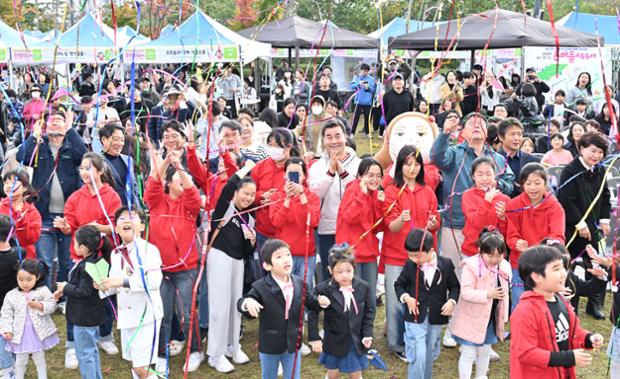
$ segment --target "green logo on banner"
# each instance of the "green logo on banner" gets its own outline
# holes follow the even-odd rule
[[[146,52],[146,59],[149,60],[155,60],[156,56],[155,51],[154,49],[147,49]]]
[[[225,47],[223,52],[224,54],[224,59],[231,59],[229,60],[237,59],[238,53],[237,47]]]
[[[6,58],[6,51],[5,49],[1,49],[0,52],[0,60],[5,60]]]
[[[32,58],[34,61],[38,61],[42,60],[42,55],[41,50],[37,50],[39,49],[35,50],[32,50]]]
[[[105,59],[108,60],[112,59],[113,55],[113,51],[111,50],[106,50],[104,51]]]

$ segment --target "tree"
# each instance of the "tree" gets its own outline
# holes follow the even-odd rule
[[[125,26],[129,26],[135,30],[137,26],[136,24],[137,10],[134,2],[125,2],[120,6],[116,6],[114,14],[115,14],[117,29]],[[105,7],[103,19],[105,24],[113,28],[112,12],[111,8]],[[141,29],[143,26],[141,24]]]

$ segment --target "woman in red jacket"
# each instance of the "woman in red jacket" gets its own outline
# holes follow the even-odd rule
[[[289,245],[293,259],[292,274],[304,279],[306,252],[308,256],[306,279],[308,290],[312,290],[312,282],[316,266],[315,254],[316,250],[314,233],[319,223],[321,201],[317,195],[308,190],[306,182],[307,169],[304,160],[298,157],[292,157],[285,164],[286,175],[284,189],[278,191],[271,196],[271,204],[269,208],[270,220],[276,231],[275,238],[283,240]]]
[[[551,238],[564,243],[565,233],[565,215],[564,210],[556,198],[548,190],[548,178],[544,167],[538,163],[529,163],[522,168],[519,179],[520,184],[523,192],[508,203],[506,207],[506,216],[508,220],[507,233],[507,244],[511,250],[510,261],[513,273],[512,292],[512,309],[514,310],[524,289],[522,279],[519,275],[518,262],[521,253],[529,247],[537,245],[545,238]]]
[[[376,306],[376,287],[378,271],[379,241],[375,234],[381,230],[381,225],[373,227],[383,214],[385,195],[381,187],[383,172],[381,165],[374,158],[364,158],[359,165],[356,179],[348,184],[339,207],[336,228],[336,243],[341,244],[345,242],[352,246],[355,259],[355,274],[367,282],[372,294],[371,299]]]
[[[41,234],[42,222],[41,216],[35,206],[29,202],[33,191],[28,178],[26,171],[18,169],[7,172],[3,177],[4,185],[4,193],[8,196],[0,201],[0,214],[4,214],[9,216],[15,226],[15,234],[18,244],[26,252],[26,258],[33,259],[37,257],[35,245]]]
[[[509,197],[501,193],[496,187],[496,166],[493,160],[485,156],[481,156],[472,162],[472,177],[474,182],[474,186],[462,194],[462,209],[465,219],[465,224],[463,230],[464,240],[461,250],[464,255],[468,256],[472,256],[478,253],[477,241],[480,234],[485,227],[491,226],[497,228],[502,235],[506,237],[507,227],[507,221],[505,215],[506,204],[510,201]]]
[[[116,210],[122,206],[121,200],[114,188],[114,180],[109,167],[102,156],[92,152],[84,155],[79,169],[80,177],[83,183],[82,187],[68,198],[65,204],[64,217],[55,217],[53,226],[65,234],[72,235],[81,227],[88,224],[93,225],[103,234],[113,237],[114,214]],[[100,336],[99,345],[107,354],[118,354],[118,349],[114,344],[114,339],[112,333],[112,324],[114,317],[114,312],[110,305],[106,303],[106,320],[100,327],[99,332]],[[74,252],[74,244],[70,244],[71,257],[75,263],[80,259]],[[73,335],[68,333],[67,340],[73,343]]]
[[[403,339],[404,331],[404,308],[395,294],[394,284],[401,272],[408,258],[405,248],[405,240],[408,232],[414,228],[421,228],[429,230],[436,242],[435,235],[440,225],[440,218],[438,212],[438,202],[433,189],[425,183],[425,175],[422,155],[413,145],[405,145],[399,152],[396,163],[394,181],[385,189],[385,231],[382,244],[381,259],[385,267],[386,308],[387,322],[388,347],[393,351],[404,354],[404,343]]]

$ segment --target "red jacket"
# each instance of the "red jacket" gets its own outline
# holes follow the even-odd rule
[[[502,235],[506,236],[507,230],[507,221],[498,219],[495,208],[499,202],[503,202],[507,205],[511,199],[507,196],[501,193],[495,196],[491,203],[485,200],[485,191],[481,189],[473,187],[462,194],[461,206],[465,219],[465,224],[463,230],[464,240],[461,250],[464,255],[471,256],[477,254],[478,249],[476,244],[480,233],[483,228],[490,225],[498,228]]]
[[[92,195],[87,186],[83,185],[79,190],[70,195],[65,204],[64,216],[71,228],[72,238],[73,240],[73,235],[77,229],[94,221],[95,222],[102,225],[110,225],[114,228],[114,212],[122,206],[121,200],[115,189],[106,183],[98,190],[103,204],[103,210],[96,193]],[[71,243],[70,251],[73,261],[82,259],[75,254],[73,243]]]
[[[347,184],[344,195],[339,206],[336,229],[336,243],[340,244],[346,242],[350,245],[356,244],[353,250],[356,262],[359,263],[376,263],[379,252],[379,241],[375,234],[381,230],[381,224],[373,229],[373,225],[381,218],[383,213],[384,201],[378,200],[378,191],[370,191],[366,194],[361,191],[359,179],[355,180]],[[360,240],[360,236],[368,232],[364,239]]]
[[[290,246],[292,255],[305,257],[306,251],[306,236],[308,212],[310,215],[310,228],[308,238],[308,256],[315,256],[316,250],[314,232],[318,225],[320,216],[320,198],[305,187],[305,193],[308,200],[306,204],[302,205],[298,197],[291,198],[289,208],[284,207],[285,192],[281,190],[273,194],[271,204],[268,208],[270,220],[276,231],[274,237],[284,241]]]
[[[506,216],[508,221],[507,232],[507,245],[511,250],[510,259],[511,267],[516,269],[518,266],[518,260],[520,253],[516,248],[516,244],[517,240],[522,239],[527,241],[529,247],[539,244],[542,239],[549,237],[565,243],[565,214],[562,207],[555,197],[549,193],[545,194],[544,200],[540,204],[533,208],[526,208],[531,206],[531,202],[525,192],[510,201],[506,207]]]
[[[404,266],[408,257],[404,245],[406,237],[410,230],[414,228],[425,229],[430,215],[434,215],[437,221],[437,228],[432,231],[436,246],[436,232],[439,228],[440,218],[438,211],[438,202],[435,194],[433,190],[430,186],[417,184],[412,192],[407,186],[400,196],[397,195],[401,189],[392,183],[385,191],[384,214],[386,214],[384,221],[385,227],[382,248],[382,262],[389,265]],[[400,217],[403,210],[410,209],[411,221],[403,226],[399,232],[393,234],[389,229],[389,224]],[[396,200],[395,204],[389,212],[387,212],[389,206]]]
[[[430,163],[424,163],[424,178],[425,184],[429,186],[435,191],[442,179],[441,174],[439,170],[436,166],[429,162]],[[393,165],[390,165],[385,171],[382,181],[382,185],[384,189],[388,187],[393,181],[393,177],[390,175]]]
[[[204,194],[209,194],[209,203],[204,207],[208,210],[214,209],[223,187],[231,176],[238,170],[238,167],[231,156],[231,154],[227,152],[221,153],[220,156],[223,160],[226,171],[226,177],[222,179],[221,175],[215,175],[210,172],[208,166],[201,162],[197,155],[195,146],[191,147],[187,146],[187,165],[192,177]]]
[[[197,268],[198,254],[196,244],[196,222],[201,206],[201,200],[199,190],[194,186],[189,189],[185,189],[182,195],[177,199],[173,199],[165,193],[163,184],[151,177],[147,180],[144,200],[150,211],[150,220],[148,236],[148,241],[156,246],[160,252],[163,265],[162,270],[172,272],[182,271]]]
[[[510,343],[510,379],[528,379],[532,378],[545,379],[576,379],[575,367],[552,367],[548,366],[552,352],[560,351],[556,341],[555,326],[545,298],[541,295],[533,291],[525,291],[522,295],[518,305],[513,312],[510,319],[511,333],[512,337]],[[585,347],[588,331],[582,329],[570,303],[561,297],[569,316],[569,349],[572,350]]]
[[[283,190],[285,182],[285,168],[277,166],[274,160],[269,157],[257,163],[251,171],[251,177],[255,182],[257,187],[256,198],[257,207],[261,205],[262,195],[272,189]],[[256,209],[256,231],[272,239],[276,234],[276,229],[270,219],[270,215],[269,206]]]
[[[37,209],[33,204],[24,201],[22,210],[18,212],[12,209],[9,198],[5,198],[0,201],[0,213],[9,216],[15,225],[15,232],[16,238],[20,247],[25,250],[27,258],[36,259],[37,257],[35,245],[41,235],[42,221],[41,217]]]

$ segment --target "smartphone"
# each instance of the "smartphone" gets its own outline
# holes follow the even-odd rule
[[[292,171],[288,173],[288,180],[292,182],[298,184],[300,183],[300,179],[299,172],[295,171]]]

